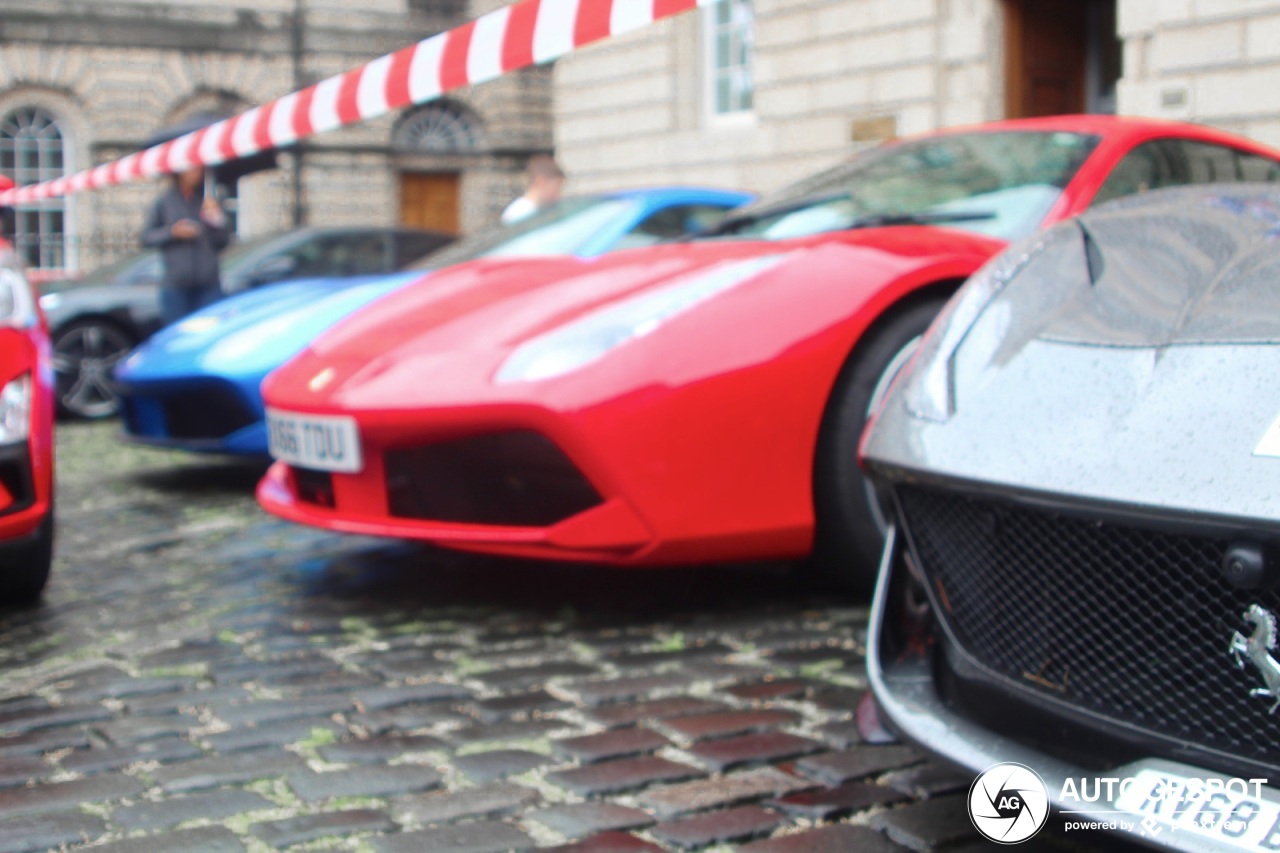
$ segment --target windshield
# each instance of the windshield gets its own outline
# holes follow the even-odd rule
[[[579,197],[562,201],[513,224],[483,230],[423,259],[407,268],[416,270],[435,269],[483,257],[562,255],[578,253],[607,226],[635,209],[638,202],[630,199],[605,197]]]
[[[851,228],[896,224],[941,224],[1007,240],[1017,239],[1035,231],[1100,140],[1097,136],[1063,132],[1016,132],[955,134],[875,149],[786,189],[725,219],[709,236],[779,240]]]

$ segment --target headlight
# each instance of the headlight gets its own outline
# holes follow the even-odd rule
[[[954,412],[954,355],[977,320],[989,304],[1014,277],[1043,250],[1046,244],[1044,237],[1037,237],[1008,250],[989,262],[969,279],[952,298],[935,319],[924,336],[914,366],[902,392],[909,412],[922,419],[944,423]]]
[[[224,320],[227,314],[220,313],[209,315],[201,315],[187,318],[179,322],[176,326],[176,331],[188,334],[201,334],[217,328]]]
[[[35,324],[37,316],[36,305],[31,288],[25,277],[18,269],[7,266],[0,266],[0,327],[26,328]]]
[[[582,317],[548,333],[532,339],[517,347],[500,366],[494,381],[500,384],[542,380],[561,376],[579,369],[601,358],[614,349],[630,341],[650,334],[671,318],[775,267],[785,259],[785,253],[737,261],[730,261],[681,277],[657,289],[648,291]]]
[[[61,294],[55,293],[50,293],[39,296],[39,302],[40,306],[44,311],[49,312],[55,310],[61,303],[63,298]]]
[[[9,444],[26,440],[30,431],[32,381],[30,374],[25,374],[6,385],[0,392],[0,444]]]

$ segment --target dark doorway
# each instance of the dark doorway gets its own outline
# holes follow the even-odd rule
[[[1078,113],[1111,113],[1115,111],[1115,86],[1121,75],[1122,45],[1116,33],[1116,0],[1004,0],[1006,63],[1006,116],[1012,118]]]

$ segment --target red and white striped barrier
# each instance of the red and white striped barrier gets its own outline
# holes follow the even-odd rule
[[[424,103],[454,89],[491,80],[513,70],[555,59],[587,44],[630,31],[718,0],[524,0],[356,68],[186,135],[71,176],[0,192],[0,205],[8,206],[175,173],[196,164],[208,166],[290,144],[314,135],[367,120],[410,105]]]

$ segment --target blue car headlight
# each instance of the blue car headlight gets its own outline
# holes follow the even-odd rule
[[[232,312],[222,312],[224,313],[203,314],[192,316],[180,321],[175,327],[175,331],[187,334],[202,334],[213,330],[220,326]]]
[[[514,349],[501,365],[494,378],[495,383],[503,384],[551,379],[583,368],[630,341],[650,335],[671,318],[690,309],[779,265],[786,258],[786,254],[775,254],[743,260],[728,261],[682,276],[659,288],[636,295],[583,316],[552,331],[531,339]]]

